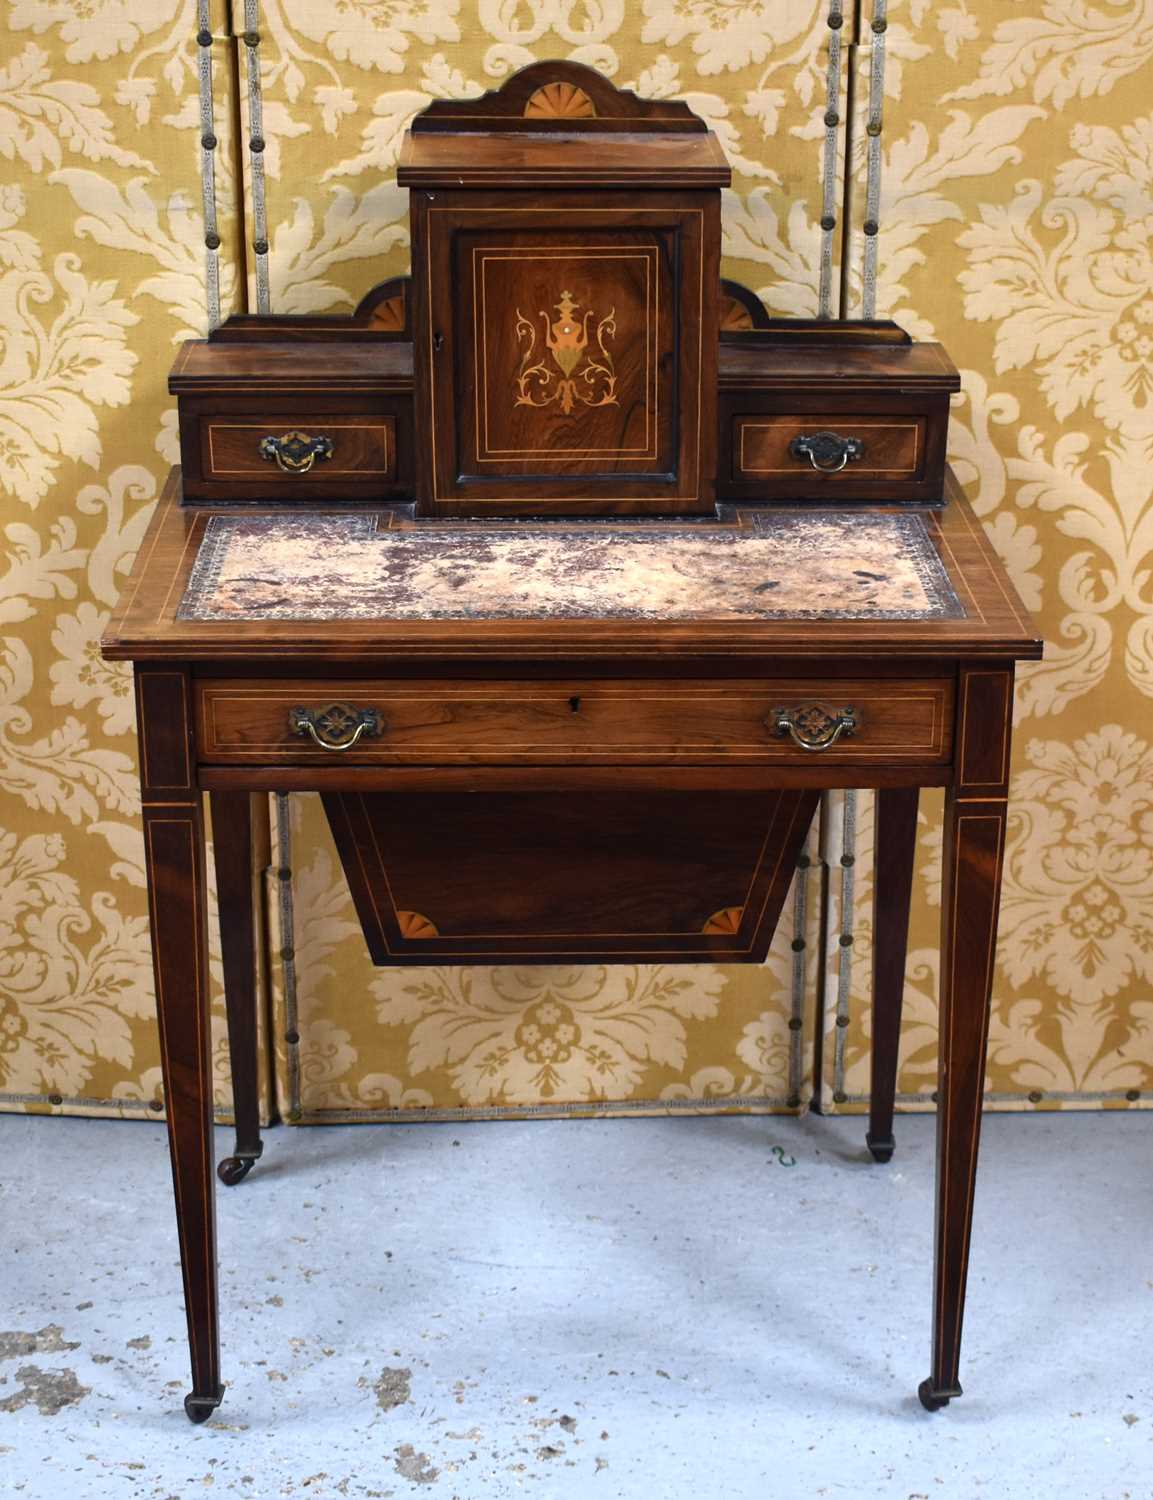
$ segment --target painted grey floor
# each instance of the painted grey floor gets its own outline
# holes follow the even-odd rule
[[[913,1394],[927,1367],[933,1121],[899,1119],[898,1155],[887,1169],[868,1164],[861,1120],[702,1118],[278,1129],[251,1179],[220,1194],[226,1400],[213,1422],[195,1429],[184,1418],[185,1348],[164,1133],[145,1124],[0,1117],[4,1275],[0,1305],[0,1493],[65,1500],[187,1500],[187,1496],[402,1497],[477,1500],[529,1494],[553,1500],[807,1500],[821,1496],[907,1500],[1145,1500],[1153,1494],[1153,1115],[1117,1114],[989,1116],[978,1193],[961,1401],[930,1417]]]

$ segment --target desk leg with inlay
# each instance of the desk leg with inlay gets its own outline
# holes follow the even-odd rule
[[[161,1058],[192,1371],[192,1389],[184,1401],[187,1414],[193,1422],[203,1422],[221,1401],[213,1159],[213,1133],[206,910],[207,903],[202,796],[196,784],[196,762],[188,674],[176,668],[138,668],[136,678],[144,836]]]
[[[879,789],[875,795],[875,856],[873,922],[873,992],[870,1113],[866,1143],[875,1160],[888,1163],[894,1153],[893,1119],[915,853],[919,790],[916,786]]]
[[[955,783],[947,793],[943,858],[941,971],[940,984],[935,1275],[931,1374],[918,1389],[923,1406],[935,1411],[962,1393],[958,1372],[977,1165],[1001,877],[1005,844],[1013,682],[1012,667],[962,669],[959,679]]]
[[[248,792],[214,791],[210,797],[212,828],[236,1135],[234,1153],[221,1161],[217,1170],[220,1181],[231,1186],[243,1181],[263,1152],[259,1116],[259,1044],[257,1023],[256,912],[253,884],[254,880],[252,799]]]

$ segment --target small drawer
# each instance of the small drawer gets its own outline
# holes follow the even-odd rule
[[[355,499],[371,502],[410,497],[412,490],[411,397],[397,394],[349,395],[338,401],[296,393],[293,397],[219,392],[179,397],[183,499],[187,502],[256,501],[342,502]]]
[[[848,390],[793,394],[728,391],[721,393],[721,460],[718,497],[727,502],[792,501],[943,504],[949,393]]]
[[[759,476],[815,478],[833,487],[865,476],[899,481],[920,478],[924,467],[926,418],[922,415],[899,416],[821,413],[805,416],[767,414],[736,419],[734,437],[734,469],[736,477],[756,480]]]
[[[447,683],[358,681],[202,682],[197,693],[200,758],[209,763],[265,763],[355,762],[381,764],[617,764],[801,763],[850,761],[939,764],[951,758],[953,679],[883,680],[602,681]]]
[[[339,485],[342,481],[376,479],[385,483],[395,475],[395,423],[392,417],[379,414],[324,417],[298,412],[265,417],[218,415],[200,419],[201,469],[207,481],[256,478],[271,490],[307,478],[318,485]]]

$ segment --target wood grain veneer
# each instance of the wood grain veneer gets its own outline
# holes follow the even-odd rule
[[[335,755],[290,731],[288,714],[295,705],[323,706],[337,701],[377,711],[381,722],[379,737],[364,738],[342,757],[350,763],[379,764],[459,763],[498,764],[563,761],[576,764],[639,760],[654,764],[723,762],[805,764],[812,754],[776,732],[773,716],[777,710],[819,703],[833,711],[851,704],[860,722],[855,734],[820,754],[826,762],[944,763],[951,756],[953,679],[843,679],[696,681],[566,679],[538,682],[500,679],[469,685],[372,679],[295,679],[273,682],[201,680],[197,686],[198,732],[202,758],[211,763],[309,763]]]

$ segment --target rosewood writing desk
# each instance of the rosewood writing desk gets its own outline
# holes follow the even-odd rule
[[[352,319],[242,319],[182,351],[175,370],[185,473],[171,476],[103,646],[107,657],[135,663],[144,828],[163,1071],[192,1364],[188,1416],[203,1422],[221,1401],[206,966],[203,792],[210,791],[238,1125],[237,1150],[220,1175],[238,1182],[256,1158],[251,798],[254,793],[320,792],[374,963],[762,962],[819,794],[834,787],[876,788],[879,798],[872,1151],[888,1158],[918,788],[946,787],[935,1281],[931,1365],[919,1395],[931,1410],[960,1394],[958,1371],[1006,808],[1015,661],[1040,656],[1040,642],[942,455],[952,368],[937,345],[914,345],[893,327],[772,325],[752,294],[716,281],[719,191],[728,174],[713,138],[682,104],[639,100],[575,64],[536,64],[482,100],[437,102],[415,122],[400,173],[413,189],[414,280],[375,290]]]
[[[222,517],[178,507],[176,480],[167,488],[105,650],[136,662],[142,789],[164,1075],[192,1356],[191,1417],[204,1418],[221,1398],[214,1233],[211,1085],[208,1048],[202,792],[211,791],[230,1005],[250,1005],[254,961],[247,857],[250,793],[304,790],[322,792],[377,961],[748,961],[763,957],[818,791],[839,786],[880,790],[879,854],[906,895],[918,787],[947,787],[942,934],[937,1239],[931,1373],[920,1392],[930,1406],[959,1394],[958,1365],[1007,792],[1014,661],[1040,651],[979,525],[954,486],[944,511],[851,514],[894,546],[886,521],[922,531],[946,579],[927,618],[839,617],[722,614],[717,584],[740,571],[730,553],[776,537],[735,521],[686,538],[700,552],[724,538],[710,598],[677,617],[594,617],[540,613],[511,616],[399,617],[334,615],[285,620],[258,562],[275,554],[284,516]],[[448,530],[460,579],[477,550],[492,553],[493,522],[470,541],[467,525],[377,531],[379,516],[355,516],[363,549]],[[902,895],[879,884],[878,968],[893,965],[881,1014],[895,1020],[903,968]],[[351,521],[332,514],[289,522],[331,586],[334,569],[318,530]],[[539,579],[551,527],[510,536]],[[179,612],[198,558],[205,578],[202,609]],[[457,607],[494,602],[491,562],[475,595]],[[233,567],[204,546],[223,551],[251,542]],[[661,529],[644,527],[641,546],[661,547]],[[814,520],[758,511],[751,521]],[[662,534],[666,549],[686,540],[680,529]],[[608,562],[584,581],[603,588]],[[607,547],[637,547],[618,533]]]

